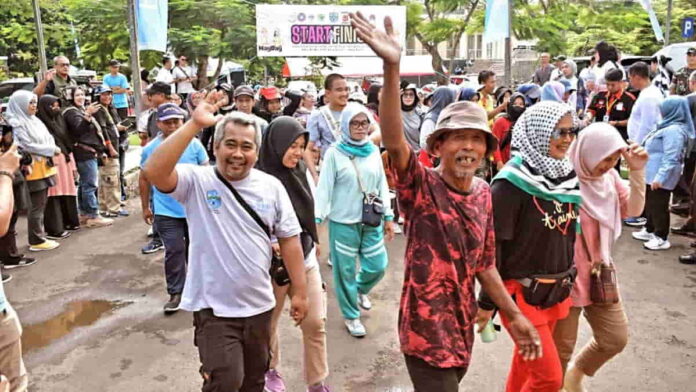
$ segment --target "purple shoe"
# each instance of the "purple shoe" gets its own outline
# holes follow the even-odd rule
[[[271,369],[266,372],[265,377],[265,385],[264,392],[285,392],[286,390],[283,379],[279,372],[278,373],[275,369]]]
[[[307,389],[307,392],[332,392],[328,386],[322,383],[323,384],[313,386],[309,386]]]

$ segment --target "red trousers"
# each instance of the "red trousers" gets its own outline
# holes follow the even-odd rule
[[[517,281],[505,281],[509,293],[514,296],[520,310],[532,323],[536,328],[541,340],[543,356],[533,361],[525,361],[518,351],[517,345],[515,346],[510,370],[506,387],[506,392],[557,392],[563,387],[563,373],[559,356],[554,342],[553,333],[557,320],[567,317],[570,303],[569,299],[548,309],[541,310],[526,303],[522,294],[522,287]],[[501,314],[504,327],[509,330],[509,320]]]

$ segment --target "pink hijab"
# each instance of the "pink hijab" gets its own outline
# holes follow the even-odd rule
[[[605,158],[619,150],[624,150],[628,146],[614,127],[604,122],[596,122],[583,129],[576,140],[571,146],[569,156],[580,183],[580,191],[582,199],[581,208],[587,215],[599,222],[600,230],[600,243],[602,260],[608,263],[611,259],[611,249],[614,242],[621,234],[621,207],[615,183],[622,180],[614,169],[598,177],[590,175],[592,169]]]

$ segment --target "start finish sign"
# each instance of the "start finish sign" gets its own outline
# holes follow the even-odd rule
[[[329,56],[375,56],[370,48],[360,40],[350,24],[349,13],[359,11],[379,29],[383,29],[384,19],[387,15],[391,17],[403,48],[404,47],[406,27],[406,8],[402,6],[333,6],[329,5],[315,6],[289,5],[256,5],[256,16],[257,55],[261,57],[279,56],[288,57]]]

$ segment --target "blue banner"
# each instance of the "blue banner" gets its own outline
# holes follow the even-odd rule
[[[167,48],[168,7],[168,0],[136,0],[136,11],[138,27],[138,50],[154,50],[162,52],[166,52]]]
[[[483,42],[492,42],[501,40],[507,38],[509,35],[509,0],[487,0],[485,14],[485,22],[483,38]]]

